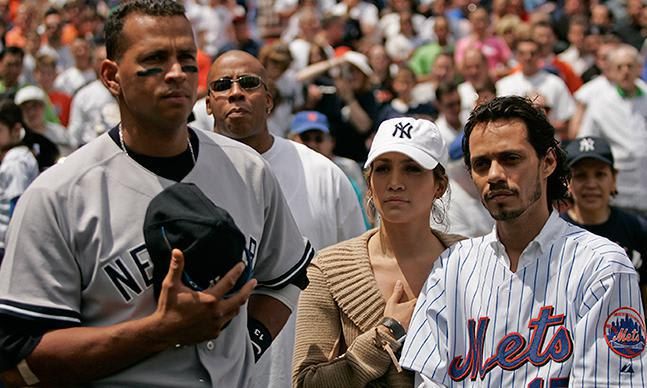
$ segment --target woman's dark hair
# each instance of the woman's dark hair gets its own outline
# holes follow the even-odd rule
[[[22,117],[22,113],[20,107],[13,102],[12,100],[8,99],[0,99],[0,123],[8,128],[10,132],[14,129],[15,125],[19,123],[23,125]],[[5,152],[19,144],[11,144],[3,145],[0,151]]]
[[[124,40],[122,34],[123,26],[128,15],[135,13],[151,16],[167,17],[176,16],[186,17],[184,6],[178,2],[171,0],[133,0],[123,2],[110,13],[104,27],[107,59],[114,60],[119,59],[125,48],[123,46]]]
[[[471,156],[469,146],[469,138],[476,125],[500,120],[515,119],[523,121],[526,127],[528,141],[532,146],[540,159],[547,155],[550,150],[554,151],[557,165],[554,172],[547,179],[547,200],[549,209],[556,203],[560,203],[568,199],[568,183],[570,176],[570,170],[566,163],[566,155],[555,138],[555,129],[550,123],[542,110],[525,97],[514,96],[496,97],[489,102],[478,106],[471,114],[465,126],[462,146],[466,167],[471,170]]]

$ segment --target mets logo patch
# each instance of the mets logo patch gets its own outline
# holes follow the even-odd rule
[[[610,349],[619,356],[631,359],[641,354],[645,348],[645,341],[646,335],[645,324],[642,318],[638,312],[632,308],[628,307],[620,307],[612,312],[607,319],[604,326],[604,337]]]

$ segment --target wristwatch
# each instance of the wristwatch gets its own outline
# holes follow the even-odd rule
[[[380,323],[382,325],[386,327],[390,331],[393,336],[398,342],[402,342],[406,336],[406,332],[403,326],[396,320],[392,318],[388,317],[384,317]]]

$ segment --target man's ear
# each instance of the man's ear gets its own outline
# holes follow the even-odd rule
[[[207,114],[209,115],[213,115],[213,111],[210,105],[210,99],[208,94],[205,99],[206,109]]]
[[[552,146],[547,152],[542,161],[542,172],[543,178],[547,178],[554,172],[557,167],[557,158],[555,150]]]
[[[273,107],[273,102],[274,104],[273,97],[270,91],[268,91],[270,90],[266,91],[266,112],[268,116],[271,114]]]
[[[114,61],[106,59],[102,63],[100,67],[100,76],[101,80],[105,87],[109,90],[112,95],[116,97],[121,94],[120,78],[118,72],[118,64]]]

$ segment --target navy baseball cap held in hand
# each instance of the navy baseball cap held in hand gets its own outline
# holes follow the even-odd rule
[[[583,159],[588,158],[596,159],[609,165],[613,168],[614,164],[614,158],[609,144],[605,139],[597,137],[583,137],[572,140],[564,149],[567,155],[566,160],[568,166],[571,167],[576,163]]]
[[[228,212],[216,205],[194,184],[181,182],[172,185],[161,192],[151,200],[146,212],[143,229],[145,244],[153,264],[153,283],[155,298],[159,297],[163,281],[168,273],[172,248],[183,251],[185,262],[182,281],[188,287],[196,291],[202,291],[212,286],[241,260],[248,266],[229,294],[239,290],[251,276],[250,266],[246,257],[245,238]]]

